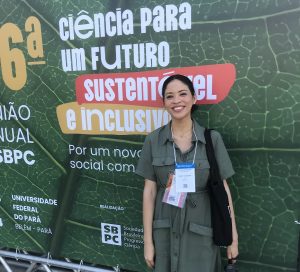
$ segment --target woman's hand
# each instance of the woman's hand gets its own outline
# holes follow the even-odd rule
[[[238,243],[237,241],[233,241],[231,245],[227,247],[227,256],[228,260],[232,259],[233,260],[233,264],[235,262],[237,257],[238,257],[239,252],[238,251]]]
[[[154,259],[155,255],[155,251],[154,247],[153,242],[149,242],[144,244],[144,256],[146,263],[148,267],[153,269],[155,264]]]

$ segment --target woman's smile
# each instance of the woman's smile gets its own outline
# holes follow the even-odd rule
[[[195,102],[195,98],[191,93],[187,85],[178,80],[173,80],[173,81],[169,83],[167,88],[166,89],[164,101],[164,105],[166,109],[172,117],[174,119],[180,119],[191,118],[191,109],[193,105]]]

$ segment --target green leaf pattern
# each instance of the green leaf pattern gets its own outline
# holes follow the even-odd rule
[[[170,68],[222,63],[234,63],[237,71],[236,81],[228,97],[220,105],[202,105],[194,117],[204,126],[209,126],[220,131],[228,148],[236,173],[229,181],[234,201],[239,234],[240,270],[245,272],[296,271],[297,247],[299,228],[294,222],[300,219],[300,169],[299,165],[300,127],[300,6],[299,0],[279,1],[238,1],[234,0],[189,2],[192,6],[192,30],[157,33],[149,30],[145,35],[139,33],[139,9],[146,6],[152,8],[156,5],[179,4],[180,1],[151,2],[143,1],[57,1],[0,0],[1,25],[10,22],[20,26],[24,34],[24,21],[31,15],[37,16],[41,22],[46,65],[42,67],[32,66],[27,68],[27,84],[20,92],[9,91],[1,79],[0,88],[0,103],[7,106],[12,101],[16,107],[25,104],[31,109],[31,118],[27,121],[1,121],[1,127],[29,129],[33,144],[10,143],[0,143],[0,149],[7,148],[24,150],[29,149],[35,153],[36,162],[33,166],[0,164],[0,217],[4,224],[1,230],[0,247],[18,248],[44,254],[50,251],[54,256],[71,258],[101,265],[114,266],[118,264],[123,268],[132,271],[145,271],[143,256],[143,245],[136,249],[123,246],[114,246],[101,243],[101,223],[120,224],[124,228],[142,228],[142,213],[141,208],[143,181],[131,172],[86,170],[82,171],[71,169],[69,165],[70,160],[103,161],[105,169],[111,163],[136,164],[137,158],[120,158],[116,156],[77,156],[68,152],[69,144],[91,148],[126,149],[141,150],[144,137],[140,136],[90,136],[67,135],[61,134],[56,115],[56,107],[61,104],[75,101],[75,78],[83,73],[64,73],[61,67],[60,50],[66,48],[88,48],[92,46],[103,45],[114,54],[114,45],[124,43],[154,42],[167,41],[170,45]],[[58,29],[58,19],[85,9],[91,14],[115,10],[117,6],[134,11],[135,35],[98,40],[94,38],[64,42],[60,40]],[[59,206],[36,205],[43,226],[51,227],[53,235],[15,229],[13,204],[17,204],[10,199],[13,194],[58,199]],[[120,206],[125,210],[113,210],[99,205]],[[112,72],[100,67],[96,73]],[[25,52],[25,43],[17,46]],[[89,64],[86,73],[94,73]]]

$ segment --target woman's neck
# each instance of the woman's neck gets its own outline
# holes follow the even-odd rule
[[[181,151],[183,153],[187,151],[191,148],[192,144],[193,123],[191,119],[187,120],[189,121],[181,122],[175,121],[174,123],[172,120],[171,130],[172,128],[172,137],[174,141]]]
[[[193,124],[192,119],[187,119],[189,120],[181,121],[183,120],[178,121],[176,120],[172,120],[172,125],[171,123],[172,128],[173,138],[175,135],[175,138],[181,138],[188,134],[191,134],[193,128]]]

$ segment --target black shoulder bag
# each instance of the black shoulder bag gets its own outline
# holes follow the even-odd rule
[[[214,151],[213,142],[212,144],[211,134],[209,129],[205,129],[206,151],[207,156],[210,166],[210,173],[208,183],[208,188],[210,193],[211,213],[211,220],[213,231],[213,239],[214,243],[218,246],[228,246],[232,244],[232,225],[230,212],[230,208],[227,194],[224,187],[223,181],[220,176],[219,169],[215,156]]]

